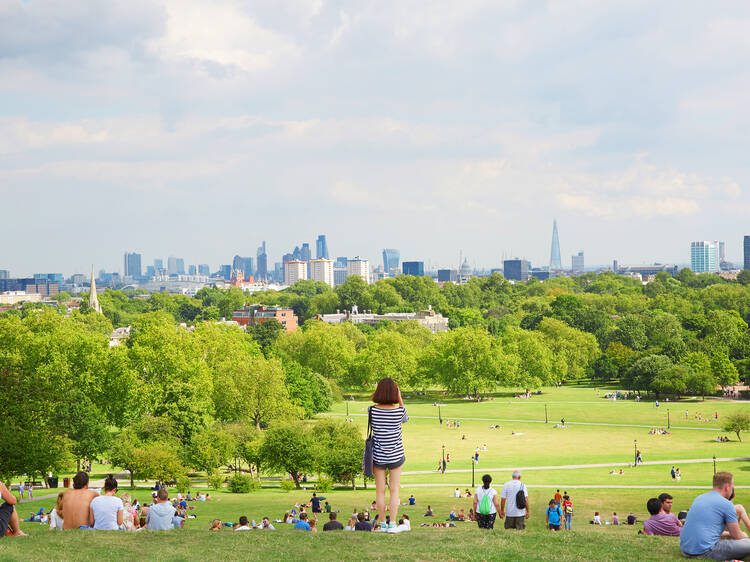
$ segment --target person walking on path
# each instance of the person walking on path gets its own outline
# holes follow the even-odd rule
[[[376,504],[378,513],[377,518],[381,521],[385,521],[385,504],[386,470],[389,474],[390,504],[390,512],[391,522],[396,521],[400,504],[399,493],[401,473],[405,462],[405,455],[402,438],[402,424],[408,421],[408,417],[398,385],[392,378],[383,378],[379,382],[377,387],[371,398],[375,405],[370,407],[370,411],[373,439],[373,470],[376,486]]]
[[[566,493],[563,497],[563,501],[562,505],[564,517],[564,529],[569,531],[572,530],[572,525],[573,507],[569,495]]]
[[[477,519],[478,527],[485,529],[493,529],[496,517],[500,507],[498,497],[497,491],[490,486],[492,478],[489,474],[485,474],[482,478],[483,485],[477,488],[474,495],[473,509]]]
[[[528,494],[526,487],[521,481],[521,470],[515,470],[512,474],[512,479],[504,484],[501,493],[501,508],[499,514],[500,518],[505,518],[504,528],[521,530],[525,529],[525,522],[529,517],[530,511],[529,507]]]

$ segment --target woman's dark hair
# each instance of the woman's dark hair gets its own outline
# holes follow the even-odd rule
[[[384,378],[379,381],[376,389],[371,398],[374,403],[379,404],[395,404],[399,403],[399,388],[396,382],[390,378]]]
[[[112,491],[118,489],[118,484],[113,474],[108,474],[104,482],[104,491]]]
[[[486,474],[482,476],[483,488],[485,489],[489,489],[492,479],[491,475],[487,474]]]

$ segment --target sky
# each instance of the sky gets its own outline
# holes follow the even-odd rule
[[[691,240],[726,240],[728,260],[740,261],[750,213],[750,4],[743,0],[715,4],[696,1],[463,1],[189,0],[0,0],[0,268],[19,276],[36,272],[86,272],[92,267],[122,272],[124,251],[142,252],[144,266],[171,254],[216,269],[237,254],[252,256],[265,238],[271,264],[296,246],[326,233],[332,256],[363,256],[379,264],[383,247],[399,248],[402,260],[423,260],[431,266],[455,266],[461,251],[473,266],[498,268],[503,257],[526,257],[535,267],[548,264],[553,218],[557,219],[564,266],[581,249],[588,264],[688,263]]]

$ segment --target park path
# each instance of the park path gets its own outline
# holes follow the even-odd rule
[[[530,423],[544,424],[548,423],[542,420],[495,418],[464,417],[446,416],[445,419],[464,421],[480,421],[499,422]],[[630,424],[599,422],[574,422],[566,420],[565,426],[577,425],[615,427],[652,428],[657,427],[655,424]],[[721,428],[713,427],[688,427],[671,425],[669,429],[692,430],[701,430],[715,432],[722,432]],[[416,416],[410,415],[409,419],[424,419],[439,420],[438,416]],[[326,413],[322,415],[333,416],[348,416],[344,413]],[[357,416],[366,417],[368,414],[350,413],[348,417]]]
[[[711,485],[699,486],[692,485],[676,486],[654,485],[578,485],[580,484],[569,485],[557,484],[539,485],[524,483],[527,488],[561,489],[565,490],[570,489],[655,489],[662,490],[667,487],[671,490],[680,489],[693,489],[708,490],[712,489]],[[463,483],[402,483],[400,488],[423,488],[432,487],[465,488],[467,484]],[[750,486],[735,486],[736,489],[750,489]]]
[[[482,468],[481,471],[494,471],[498,472],[518,470],[546,470],[569,469],[600,468],[606,468],[618,466],[629,466],[633,463],[623,462],[615,462],[611,463],[581,464],[543,466],[513,467],[491,468]],[[654,465],[680,465],[713,462],[714,458],[706,458],[704,459],[695,459],[661,460],[641,463],[641,466]],[[727,458],[716,458],[716,462],[746,461],[750,461],[750,457],[731,457]],[[436,470],[425,470],[423,471],[403,471],[401,475],[437,474]],[[468,473],[474,469],[450,469],[445,471],[447,473]]]

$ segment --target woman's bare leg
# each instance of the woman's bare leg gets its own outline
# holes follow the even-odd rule
[[[739,521],[743,523],[748,531],[750,531],[750,516],[749,518],[746,509],[740,504],[736,504],[735,507],[737,515]]]
[[[391,469],[389,476],[390,484],[389,488],[390,492],[390,513],[391,521],[395,525],[399,523],[397,518],[400,505],[399,491],[400,487],[400,479],[402,471],[402,467]]]
[[[20,528],[20,521],[16,509],[14,509],[11,515],[9,523],[9,528],[11,532],[14,536],[27,536],[26,533],[22,532]]]
[[[373,470],[376,487],[376,506],[379,521],[385,521],[385,506],[386,470],[377,467],[373,467]]]

